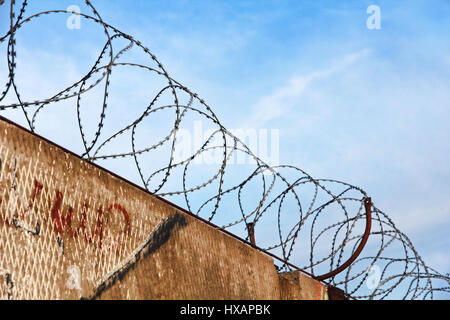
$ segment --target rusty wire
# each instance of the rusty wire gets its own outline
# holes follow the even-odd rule
[[[88,161],[95,162],[120,158],[134,166],[139,176],[141,185],[154,194],[165,197],[182,196],[183,202],[178,204],[193,213],[215,222],[225,215],[230,217],[222,228],[233,230],[238,226],[248,240],[247,226],[260,227],[266,230],[262,221],[268,217],[275,218],[271,234],[277,233],[276,240],[263,246],[265,250],[281,257],[286,262],[276,265],[280,272],[292,270],[292,262],[316,276],[333,271],[354,254],[363,238],[363,228],[366,217],[364,210],[364,202],[368,195],[360,188],[344,182],[326,179],[315,179],[301,169],[290,165],[269,166],[249,149],[247,145],[223,126],[211,107],[195,93],[171,77],[155,55],[139,41],[105,22],[89,0],[85,2],[92,14],[68,12],[64,10],[44,11],[25,17],[27,0],[18,4],[11,0],[8,7],[10,14],[9,29],[0,39],[2,46],[6,46],[6,57],[9,74],[4,90],[0,94],[0,104],[10,92],[15,98],[16,103],[0,105],[0,111],[14,109],[22,111],[31,131],[36,131],[37,117],[53,104],[65,100],[74,101],[80,138],[84,150],[80,155]],[[77,81],[47,98],[35,101],[24,101],[19,93],[15,73],[18,60],[16,49],[16,36],[24,25],[45,15],[64,15],[75,14],[98,25],[103,29],[106,39],[100,54],[87,73]],[[427,266],[420,256],[407,236],[399,230],[389,216],[371,205],[372,226],[367,244],[359,257],[342,273],[333,275],[328,281],[358,299],[377,299],[392,298],[415,299],[433,299],[436,292],[450,293],[450,278]],[[121,128],[117,128],[114,134],[106,136],[103,129],[108,117],[108,95],[114,69],[127,67],[145,70],[157,78],[164,79],[166,83],[155,96],[149,96],[149,104],[134,121]],[[175,158],[179,128],[189,114],[195,114],[216,128],[192,155],[180,161]],[[174,118],[162,139],[155,143],[140,145],[137,138],[139,129],[154,115],[164,111],[170,111]],[[96,129],[88,134],[82,114],[82,96],[97,86],[103,86],[103,97]],[[206,153],[220,151],[221,158],[216,171],[195,185],[190,185],[190,173],[197,159]],[[238,152],[252,158],[255,163],[251,172],[237,183],[228,186],[225,181],[235,168],[228,164]],[[166,165],[152,170],[149,160],[143,160],[143,156],[155,150],[159,152],[165,146],[169,146]],[[148,65],[124,60],[131,47],[150,57]],[[107,154],[105,150],[116,142],[119,137],[129,134],[129,149]],[[173,189],[171,180],[176,179],[176,170],[181,178],[181,189]],[[233,199],[238,217],[230,214],[228,199]],[[258,196],[255,206],[249,209],[246,200]],[[118,49],[114,45],[120,38],[128,43]],[[171,103],[158,102],[168,93],[171,98]],[[379,270],[373,286],[369,285],[372,276]],[[253,184],[259,180],[260,191],[256,192]],[[260,236],[256,241],[260,247],[265,237]],[[202,203],[195,205],[195,199],[203,199]],[[213,194],[204,191],[213,187]]]

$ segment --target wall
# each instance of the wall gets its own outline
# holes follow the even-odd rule
[[[326,289],[310,277],[304,285],[295,274],[278,275],[271,258],[263,253],[205,223],[181,210],[108,172],[81,159],[67,151],[1,118],[0,120],[0,299],[77,299],[81,298],[128,299],[326,299]]]

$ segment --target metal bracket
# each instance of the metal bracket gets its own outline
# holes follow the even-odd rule
[[[372,203],[370,197],[363,198],[366,214],[366,226],[364,234],[362,239],[358,247],[349,259],[343,264],[334,270],[322,275],[314,277],[316,280],[321,281],[329,278],[335,276],[350,266],[356,259],[359,255],[363,249],[367,241],[370,234],[371,228],[371,224],[372,220],[371,213]]]

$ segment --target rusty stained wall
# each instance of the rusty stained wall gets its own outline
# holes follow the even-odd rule
[[[0,299],[69,299],[90,298],[113,299],[270,299],[311,298],[307,295],[295,295],[302,290],[315,290],[311,297],[317,298],[317,282],[311,279],[316,284],[310,288],[276,273],[272,258],[223,233],[123,180],[0,118]]]

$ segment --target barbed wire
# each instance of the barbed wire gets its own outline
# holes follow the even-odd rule
[[[0,104],[0,111],[16,109],[21,111],[31,131],[36,131],[37,119],[49,106],[58,102],[75,100],[76,120],[83,149],[79,156],[92,162],[116,159],[124,159],[135,167],[141,184],[151,193],[165,197],[181,197],[184,201],[179,204],[191,212],[212,221],[226,221],[222,228],[239,230],[249,239],[247,228],[249,223],[260,228],[265,235],[260,241],[267,242],[276,233],[276,239],[263,248],[280,256],[286,262],[276,266],[280,272],[293,270],[289,263],[301,263],[303,269],[316,276],[336,269],[349,257],[353,255],[362,240],[366,216],[364,202],[369,196],[359,187],[340,181],[314,178],[301,169],[290,165],[268,165],[238,137],[224,127],[210,106],[195,93],[171,77],[156,56],[139,41],[104,21],[90,1],[84,1],[91,14],[61,10],[42,11],[25,17],[27,1],[17,4],[12,0],[9,4],[9,29],[0,39],[1,45],[5,44],[9,79],[0,95],[0,102],[5,101],[9,92],[15,97],[16,103]],[[17,65],[16,36],[24,25],[45,15],[75,15],[101,26],[106,38],[103,48],[88,72],[77,81],[47,98],[33,101],[26,101],[20,96],[15,74]],[[361,255],[343,272],[332,276],[329,281],[357,299],[401,298],[406,299],[433,299],[435,292],[450,293],[450,278],[427,266],[407,236],[399,230],[389,216],[373,205],[370,208],[372,226],[367,243]],[[142,70],[165,82],[156,95],[149,97],[149,104],[136,119],[107,135],[104,129],[108,116],[108,100],[113,71],[118,68],[126,68]],[[196,115],[215,129],[202,141],[194,152],[181,160],[176,157],[180,129],[189,115]],[[170,126],[157,142],[144,144],[138,139],[139,131],[152,116],[168,111],[174,118]],[[82,110],[82,96],[99,86],[103,86],[102,102],[98,121],[94,130],[88,132]],[[251,173],[236,183],[228,183],[236,174],[231,160],[239,154],[252,159]],[[216,169],[212,173],[197,164],[207,153],[220,154]],[[169,150],[162,155],[167,156],[165,165],[151,170],[152,161],[142,158],[156,150],[160,157],[164,146]],[[150,58],[150,63],[144,64],[123,60],[131,49],[136,49]],[[130,142],[126,149],[116,141],[127,134]],[[112,146],[122,151],[111,153],[105,151]],[[172,186],[181,180],[181,187],[177,189]],[[229,209],[232,205],[236,206],[234,211]]]

